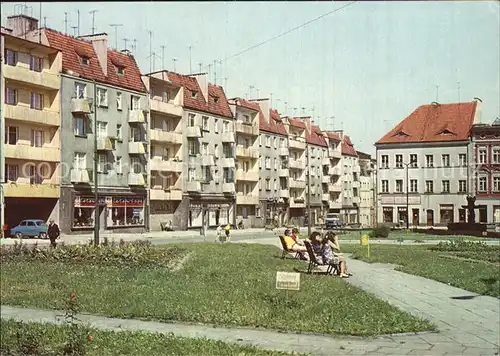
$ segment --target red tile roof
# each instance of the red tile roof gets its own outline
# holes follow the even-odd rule
[[[327,147],[328,147],[321,130],[318,126],[313,125],[310,133],[307,129],[306,132],[306,141],[310,144],[318,146]]]
[[[141,78],[141,74],[135,59],[127,54],[108,49],[107,60],[107,77],[102,70],[92,44],[86,40],[80,39],[49,29],[45,28],[44,31],[50,46],[59,50],[62,52],[62,68],[66,71],[72,71],[78,74],[85,79],[94,80],[101,83],[121,87],[140,92],[147,92]],[[89,58],[89,65],[80,64],[80,56],[84,55]],[[118,76],[115,67],[117,65],[124,67],[124,74]]]
[[[340,142],[342,140],[340,134],[339,134],[336,132],[327,132],[327,137],[331,140],[337,141]]]
[[[358,155],[356,151],[352,142],[351,141],[350,137],[346,135],[345,134],[341,145],[341,151],[342,155],[347,155],[355,157],[358,157]]]
[[[289,122],[291,126],[302,129],[306,129],[306,126],[304,122],[300,120],[292,118],[288,118],[288,122]]]
[[[376,144],[408,143],[421,142],[438,142],[461,141],[467,140],[474,120],[477,104],[477,102],[473,102],[423,105],[418,108],[389,132],[376,142]]]
[[[265,119],[261,109],[259,109],[259,130],[268,132],[280,135],[287,135],[286,129],[280,116],[278,112],[274,109],[269,109],[269,124]]]
[[[260,112],[260,107],[258,104],[258,103],[250,101],[240,98],[233,98],[228,100],[233,101],[236,106],[240,106],[241,107],[259,112]]]
[[[208,84],[208,98],[205,98],[196,78],[194,77],[166,71],[168,79],[175,85],[184,87],[184,95],[183,99],[184,107],[195,110],[229,118],[233,118],[232,112],[231,112],[227,98],[222,87],[210,84]],[[197,93],[195,97],[193,97],[193,93]]]

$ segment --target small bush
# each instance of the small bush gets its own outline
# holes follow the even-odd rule
[[[388,225],[380,224],[368,234],[372,238],[386,238],[389,236],[391,229]]]
[[[468,252],[475,251],[486,251],[492,248],[482,241],[469,241],[462,239],[464,238],[460,238],[452,241],[442,242],[441,241],[438,245],[430,247],[429,249],[435,251],[442,251],[451,252],[468,251]]]

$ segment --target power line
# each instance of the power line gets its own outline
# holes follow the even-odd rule
[[[359,0],[356,0],[351,2],[333,10],[326,13],[308,21],[300,25],[286,31],[273,37],[259,43],[241,51],[227,57],[219,61],[219,63],[224,62],[228,60],[243,54],[263,45],[268,43],[274,40],[284,36],[292,32],[302,28],[314,22],[341,10],[356,3]]]

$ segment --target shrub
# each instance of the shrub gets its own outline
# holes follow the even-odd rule
[[[370,232],[369,235],[372,238],[386,238],[389,236],[391,229],[388,225],[380,224]]]
[[[485,251],[492,248],[482,241],[468,241],[461,238],[452,241],[442,242],[435,246],[430,247],[429,249],[435,251],[457,252],[462,251],[469,251],[467,252],[476,251]]]

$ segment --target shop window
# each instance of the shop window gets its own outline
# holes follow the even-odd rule
[[[80,228],[89,228],[94,226],[94,213],[95,209],[92,205],[92,207],[75,207],[74,210],[74,216],[73,227]]]
[[[444,224],[453,223],[453,205],[440,205],[440,223]]]
[[[384,207],[383,210],[383,222],[386,223],[393,223],[393,208],[391,207]]]
[[[123,226],[144,226],[144,203],[142,199],[126,198],[112,198],[112,205],[109,209],[108,221],[111,222],[111,225],[116,227]]]

